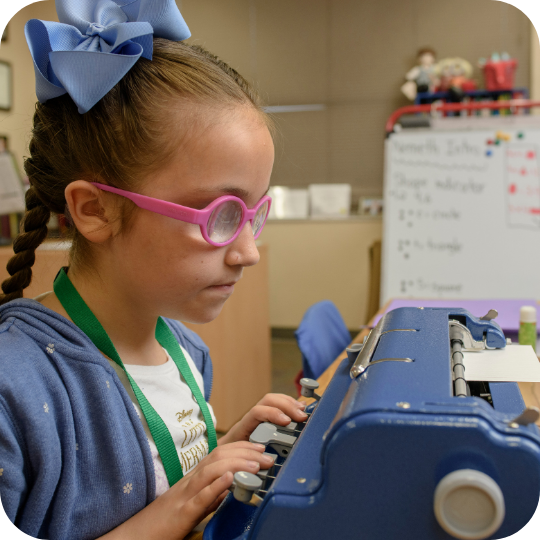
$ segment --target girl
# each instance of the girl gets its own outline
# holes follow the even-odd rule
[[[60,24],[29,20],[26,31],[35,66],[38,94],[30,152],[24,166],[32,184],[26,196],[27,211],[7,269],[12,277],[3,283],[0,312],[0,493],[7,516],[23,531],[32,536],[52,539],[182,539],[221,502],[238,470],[254,472],[271,465],[261,446],[248,443],[249,435],[260,422],[267,421],[281,425],[306,419],[302,404],[284,395],[267,395],[216,444],[212,409],[207,403],[211,386],[211,366],[206,345],[177,320],[204,323],[215,319],[245,268],[259,261],[255,240],[266,220],[270,200],[266,197],[273,161],[273,146],[268,121],[248,83],[230,67],[202,49],[179,42],[190,36],[173,0],[56,0]],[[33,300],[21,298],[30,281],[35,250],[45,238],[51,212],[66,214],[71,222],[73,239],[69,267],[60,271],[52,290]]]

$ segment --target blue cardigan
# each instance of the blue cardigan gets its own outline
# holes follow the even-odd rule
[[[0,497],[6,514],[19,529],[31,536],[53,540],[94,539],[114,528],[141,510],[155,499],[155,471],[145,432],[128,395],[113,369],[85,334],[65,318],[30,299],[19,299],[0,306]],[[212,367],[208,349],[197,335],[177,321],[165,319],[180,343],[190,354],[203,376],[205,395],[209,400],[212,381]]]

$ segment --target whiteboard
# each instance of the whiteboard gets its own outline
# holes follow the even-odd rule
[[[504,298],[540,298],[540,126],[519,128],[515,121],[502,129],[505,140],[492,144],[501,128],[492,127],[465,131],[447,130],[414,129],[389,135],[385,144],[384,221],[381,302],[400,297],[423,298],[485,299]]]

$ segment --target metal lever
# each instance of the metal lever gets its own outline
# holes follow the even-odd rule
[[[540,410],[535,407],[527,407],[520,415],[510,422],[510,426],[513,427],[512,424],[524,426],[531,424],[536,423],[540,416]]]
[[[350,375],[353,380],[360,375],[371,365],[376,363],[371,361],[382,335],[394,332],[416,332],[416,329],[392,329],[383,331],[383,329],[387,315],[385,315],[364,339],[363,345],[350,371]],[[393,360],[396,361],[412,362],[412,360],[408,358],[395,358],[391,359],[381,359],[381,361]]]
[[[471,332],[466,326],[455,320],[450,320],[449,323],[450,337],[451,341],[454,340],[461,341],[463,349],[478,350],[483,350],[487,348],[485,341],[478,341],[473,338]]]
[[[482,317],[481,316],[480,320],[489,321],[495,319],[498,315],[498,311],[494,309],[490,309],[488,313]]]

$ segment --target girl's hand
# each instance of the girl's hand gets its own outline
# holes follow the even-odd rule
[[[306,420],[307,416],[304,411],[306,405],[289,396],[282,394],[268,394],[254,407],[218,441],[218,446],[222,444],[226,444],[237,441],[248,441],[251,434],[260,423],[265,422],[269,422],[276,425],[285,426],[292,421],[298,422],[302,422]]]
[[[201,521],[217,508],[227,494],[235,472],[242,471],[257,473],[260,468],[267,469],[274,463],[272,459],[262,455],[265,446],[242,441],[230,444],[221,445],[205,458],[189,473],[166,492],[141,511],[118,527],[101,538],[103,540],[130,540],[134,538],[142,540],[182,540]]]

